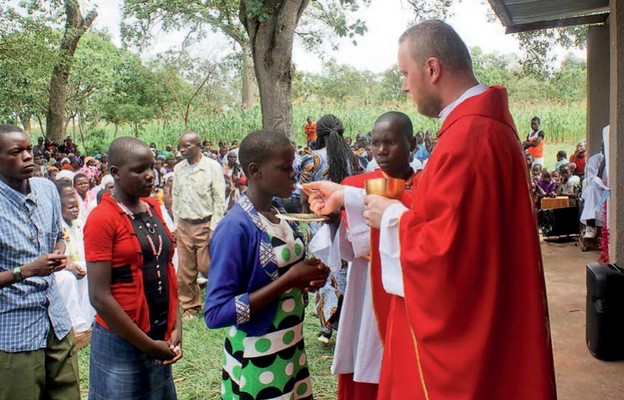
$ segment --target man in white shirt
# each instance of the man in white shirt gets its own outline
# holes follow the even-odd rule
[[[193,132],[187,132],[180,137],[179,144],[179,150],[184,160],[175,166],[172,190],[173,200],[172,208],[176,227],[176,239],[179,262],[177,274],[179,294],[179,300],[184,319],[194,318],[201,308],[200,290],[197,280],[198,271],[207,277],[210,261],[209,244],[211,233],[225,213],[226,206],[225,199],[225,183],[221,165],[216,161],[202,155],[201,150],[201,141],[199,135]]]

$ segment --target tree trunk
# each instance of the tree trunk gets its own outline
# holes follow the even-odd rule
[[[248,33],[251,45],[255,71],[259,89],[263,128],[283,131],[288,136],[293,139],[291,91],[292,77],[292,51],[295,29],[302,14],[307,5],[309,0],[266,0],[262,2],[264,8],[260,14],[256,11],[252,14],[246,10],[254,10],[257,0],[242,0],[240,18]],[[262,21],[258,20],[258,15],[262,16]]]
[[[28,112],[23,112],[25,113],[20,113],[19,118],[22,124],[25,131],[27,132],[31,132],[32,128],[32,123],[31,118],[32,120],[32,114]]]
[[[72,65],[75,52],[79,41],[83,35],[90,27],[97,15],[97,11],[93,10],[84,19],[81,12],[78,0],[65,0],[66,23],[64,36],[60,48],[58,61],[54,67],[50,84],[50,92],[46,122],[46,137],[53,141],[59,142],[63,139],[65,119],[65,108],[67,93],[67,84]]]
[[[241,104],[244,109],[249,109],[253,106],[254,100],[255,90],[254,67],[253,56],[251,46],[247,41],[242,46],[242,54],[243,58],[242,69],[242,100]]]
[[[115,123],[114,138],[115,139],[117,138],[119,130],[119,124],[117,123]]]
[[[40,127],[41,135],[47,137],[45,134],[45,130],[44,130],[42,118],[40,114],[37,114],[36,117],[38,121]]]
[[[82,119],[80,119],[78,123],[78,126],[82,144],[86,155],[87,153],[88,155],[88,150],[85,143],[84,131],[84,127],[82,121]],[[74,122],[74,131],[75,129],[75,120]],[[74,132],[74,137],[75,135],[75,130]]]

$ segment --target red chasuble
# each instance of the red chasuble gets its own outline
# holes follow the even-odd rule
[[[400,259],[406,301],[393,304],[388,320],[378,399],[485,400],[548,400],[557,398],[543,268],[524,157],[508,107],[506,89],[493,86],[482,94],[469,98],[456,107],[445,120],[438,135],[438,142],[413,192],[414,205],[400,217],[399,227],[401,250]],[[405,340],[406,332],[412,340]]]

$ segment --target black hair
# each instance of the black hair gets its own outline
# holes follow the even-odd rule
[[[58,192],[60,196],[63,196],[62,190],[63,192],[63,190],[68,188],[73,190],[73,186],[66,180],[64,179],[61,179],[54,181],[55,184]]]
[[[375,125],[381,122],[388,121],[397,132],[405,136],[408,140],[414,136],[413,129],[413,125],[411,119],[405,114],[401,112],[395,111],[391,111],[383,114],[375,121]]]
[[[539,117],[535,116],[531,119],[531,122],[535,121],[539,124],[541,124],[541,121]]]
[[[89,180],[87,176],[83,173],[75,173],[73,180],[75,186],[77,179],[82,178],[87,178],[85,179]]]
[[[146,149],[151,150],[147,144],[136,138],[127,136],[125,137],[120,137],[112,141],[106,153],[108,159],[109,165],[119,167],[123,165],[129,157],[129,153],[137,149]]]
[[[361,173],[362,169],[353,152],[345,142],[342,137],[345,128],[339,118],[331,114],[326,114],[317,121],[316,129],[317,135],[316,150],[327,147],[327,152],[329,167],[329,178],[332,182],[339,183],[351,174]]]
[[[567,158],[567,154],[566,151],[562,150],[559,150],[557,153],[557,157],[560,156],[564,157],[562,158]]]
[[[23,129],[15,125],[7,124],[0,124],[0,144],[4,135],[6,134],[18,132],[19,133],[24,133]]]
[[[274,130],[260,130],[249,133],[241,142],[239,148],[238,158],[245,174],[247,175],[249,166],[252,163],[260,164],[264,162],[272,156],[274,151],[280,147],[287,145],[291,146],[291,141],[283,132]]]

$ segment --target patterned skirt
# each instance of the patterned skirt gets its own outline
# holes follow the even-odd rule
[[[304,308],[303,293],[297,289],[291,289],[280,297],[276,314],[269,332],[261,336],[250,336],[235,327],[231,327],[227,333],[224,346],[224,352],[221,394],[223,400],[239,399],[243,400],[254,399],[313,399],[311,380],[308,368],[303,336],[303,324]]]

